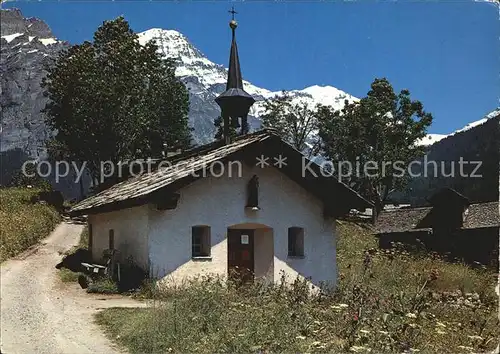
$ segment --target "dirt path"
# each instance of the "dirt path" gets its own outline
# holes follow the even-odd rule
[[[26,353],[116,353],[120,351],[102,334],[97,325],[93,323],[93,314],[100,309],[108,307],[142,307],[146,304],[121,296],[88,295],[76,284],[61,284],[55,266],[62,258],[62,253],[78,243],[83,226],[65,221],[55,229],[50,236],[31,252],[1,264],[1,354]]]

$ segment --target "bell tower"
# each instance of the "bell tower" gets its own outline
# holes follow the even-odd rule
[[[226,144],[230,143],[229,125],[235,128],[241,127],[241,135],[248,133],[248,122],[247,118],[250,108],[256,100],[243,89],[243,82],[238,54],[235,32],[238,25],[234,18],[235,12],[234,7],[228,12],[232,14],[232,19],[229,24],[232,31],[232,41],[231,45],[228,75],[226,90],[215,99],[216,103],[220,106],[223,125],[223,138]]]

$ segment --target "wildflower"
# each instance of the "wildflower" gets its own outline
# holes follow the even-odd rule
[[[429,281],[433,281],[437,279],[439,275],[439,271],[436,269],[432,269],[429,275]]]
[[[346,304],[340,304],[338,305],[331,305],[330,308],[337,310],[344,309],[342,308],[346,308],[349,306]]]
[[[320,341],[316,341],[312,343],[311,342],[311,346],[315,348],[316,349],[322,349],[326,348],[326,345],[320,342]]]
[[[482,340],[484,339],[480,336],[476,335],[471,335],[473,336],[469,336],[467,337],[473,340]]]
[[[417,315],[413,313],[408,313],[407,312],[406,317],[411,318],[417,318]]]
[[[468,307],[474,307],[474,305],[470,300],[466,299],[464,302],[464,305]]]
[[[355,321],[358,321],[359,319],[358,315],[356,313],[353,317],[354,322]]]
[[[457,347],[464,350],[467,350],[472,351],[473,349],[472,347],[464,346],[461,345]]]

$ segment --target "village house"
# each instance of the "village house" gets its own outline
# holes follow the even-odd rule
[[[378,217],[376,227],[380,247],[388,248],[395,242],[412,245],[422,244],[429,250],[443,254],[453,259],[459,259],[472,264],[477,263],[498,268],[498,260],[500,221],[499,201],[476,203],[470,203],[469,199],[450,188],[443,188],[430,197],[428,201],[430,205],[426,207],[393,209],[382,211]]]
[[[337,277],[335,219],[347,213],[353,208],[363,210],[372,205],[357,193],[333,177],[322,173],[319,165],[310,161],[270,129],[248,133],[247,114],[255,99],[244,90],[235,37],[236,21],[229,23],[233,33],[227,88],[216,100],[221,108],[224,125],[224,139],[183,152],[170,158],[165,166],[118,183],[105,190],[78,203],[71,210],[72,215],[88,215],[89,247],[94,260],[100,260],[106,250],[113,249],[119,262],[126,262],[130,260],[148,272],[151,277],[181,281],[187,277],[212,274],[222,276],[234,275],[246,279],[263,279],[270,282],[279,282],[283,273],[292,282],[298,276],[309,279],[313,285],[335,285]],[[229,124],[241,128],[241,136],[230,138]]]

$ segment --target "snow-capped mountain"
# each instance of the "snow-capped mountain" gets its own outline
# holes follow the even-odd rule
[[[45,124],[42,111],[47,101],[39,84],[46,73],[46,68],[62,49],[67,48],[70,44],[56,38],[45,22],[35,18],[24,18],[18,9],[1,10],[0,69],[1,76],[0,109],[2,120],[0,127],[0,150],[2,158],[0,184],[5,180],[5,170],[18,170],[22,160],[45,156],[45,140],[54,134]],[[164,58],[173,58],[177,65],[176,74],[190,91],[190,124],[194,129],[193,137],[196,143],[200,144],[212,141],[215,131],[213,120],[220,114],[220,110],[214,99],[226,89],[227,69],[222,65],[212,62],[183,35],[177,31],[154,28],[138,34],[139,41],[143,44],[149,41],[155,41],[159,47],[159,51]],[[332,86],[312,86],[305,88],[288,91],[295,102],[307,102],[312,108],[318,104],[330,105],[338,109],[342,108],[345,100],[357,102],[357,98]],[[281,93],[258,87],[244,80],[244,87],[257,101],[250,110],[249,122],[252,130],[260,126],[259,118],[263,112],[263,100],[277,95]],[[495,115],[493,111],[491,116],[487,116],[479,121],[472,123],[450,135],[432,134],[422,140],[421,145],[431,145],[430,148],[441,145],[454,145],[448,141],[464,139],[460,137],[465,132],[479,130]],[[229,54],[230,43],[227,43],[227,54]],[[245,67],[242,74],[245,78]],[[451,136],[459,138],[451,140]]]
[[[37,18],[24,18],[19,10],[15,9],[1,10],[1,60],[2,80],[1,107],[3,118],[0,128],[1,140],[0,151],[8,151],[18,149],[29,158],[45,157],[44,141],[52,135],[45,125],[42,111],[46,102],[40,84],[50,60],[57,56],[60,51],[70,43],[58,40],[52,33],[47,24]],[[138,34],[140,43],[144,44],[151,40],[156,42],[163,57],[174,59],[177,65],[176,74],[190,90],[190,125],[194,128],[193,137],[196,144],[211,142],[215,133],[214,120],[221,112],[214,100],[225,88],[227,77],[227,69],[222,65],[214,63],[190,43],[184,35],[176,31],[154,28]],[[329,104],[340,107],[345,99],[356,100],[356,98],[333,87],[313,86],[302,90],[294,90],[289,93],[298,101],[302,100],[314,105],[318,103]],[[251,109],[249,120],[252,129],[260,127],[259,116],[263,113],[262,101],[280,93],[261,88],[245,80],[244,85],[246,91],[253,95],[258,102]]]
[[[443,134],[428,134],[427,136],[416,142],[417,145],[422,146],[428,146],[433,144],[447,137],[449,135]]]
[[[409,203],[416,206],[423,205],[427,202],[426,198],[435,191],[443,187],[450,187],[455,189],[466,196],[473,202],[498,200],[498,184],[499,180],[498,171],[500,145],[500,109],[496,109],[481,119],[471,123],[451,134],[447,135],[428,147],[425,158],[418,159],[419,163],[412,168],[413,175],[404,191],[395,192],[391,196],[392,201],[402,204]],[[461,160],[465,162],[463,166],[459,164]]]
[[[1,75],[0,108],[2,120],[0,127],[0,150],[2,161],[1,181],[7,181],[12,171],[18,170],[23,160],[46,157],[45,141],[55,133],[46,126],[42,111],[46,104],[47,100],[40,85],[48,67],[61,50],[68,47],[69,43],[56,38],[46,23],[36,18],[24,18],[19,9],[1,9],[0,69]],[[219,107],[215,102],[215,98],[226,89],[227,69],[222,65],[214,63],[190,43],[186,37],[177,31],[154,28],[138,34],[139,41],[143,44],[152,40],[156,42],[163,57],[174,59],[177,65],[176,74],[190,91],[190,125],[194,128],[193,137],[195,143],[200,144],[211,142],[215,134],[214,120],[220,113]],[[304,101],[313,106],[319,103],[333,105],[340,109],[345,99],[356,100],[353,96],[333,87],[312,86],[301,90],[291,90],[290,95],[297,101]],[[262,101],[279,93],[255,86],[248,81],[244,81],[244,88],[257,100],[250,112],[249,123],[252,130],[260,126],[259,116],[263,113]],[[227,55],[231,43],[227,43]]]
[[[215,131],[213,121],[219,114],[219,108],[214,101],[218,94],[224,92],[227,79],[227,69],[222,65],[214,63],[190,43],[184,35],[174,30],[167,30],[155,28],[138,34],[140,43],[144,44],[153,40],[159,47],[159,53],[165,58],[174,59],[177,65],[176,74],[185,84],[190,92],[190,119],[195,130],[194,137],[197,143],[206,143],[213,139]],[[328,86],[313,86],[300,90],[294,90],[288,91],[295,102],[306,102],[313,107],[320,103],[326,105],[331,105],[337,108],[342,108],[345,100],[354,101],[359,99],[334,87]],[[244,89],[258,101],[251,107],[249,120],[251,127],[256,128],[260,125],[259,118],[263,112],[263,100],[277,95],[281,93],[258,87],[247,81],[244,81]]]
[[[496,117],[500,114],[500,108],[497,108],[483,117],[482,119],[472,122],[450,134],[429,134],[424,138],[420,140],[417,144],[423,146],[429,146],[441,141],[446,138],[451,137],[459,133],[464,132],[481,125],[485,123],[489,120]]]
[[[143,32],[138,33],[139,41],[143,45],[150,41],[154,41],[158,45],[160,54],[165,58],[170,58],[175,60],[177,66],[176,75],[180,77],[196,77],[199,84],[207,89],[220,84],[225,85],[227,80],[227,69],[222,65],[216,64],[209,60],[206,56],[193,46],[185,36],[179,32],[174,30],[167,30],[154,28]],[[256,87],[247,81],[244,81],[245,90],[253,95],[262,96],[269,94],[268,90]]]

